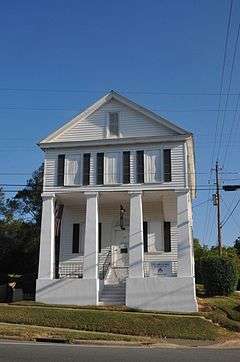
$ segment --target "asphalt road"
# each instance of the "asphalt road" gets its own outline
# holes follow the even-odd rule
[[[0,342],[0,361],[9,361],[13,362],[18,361],[46,361],[53,362],[70,361],[99,362],[103,361],[120,362],[128,361],[135,362],[149,362],[153,361],[176,362],[190,362],[201,361],[208,362],[212,361],[225,362],[240,362],[240,349],[222,349],[200,348],[165,348],[121,347],[84,346],[76,345],[44,344],[5,342]]]

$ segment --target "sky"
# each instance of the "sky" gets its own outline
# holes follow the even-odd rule
[[[196,151],[197,199],[193,202],[194,220],[194,235],[210,247],[216,243],[216,209],[210,201],[214,185],[214,173],[210,171],[218,155],[220,165],[222,184],[240,183],[239,153],[240,143],[239,111],[237,105],[240,75],[239,48],[237,43],[234,66],[232,64],[240,17],[240,1],[233,0],[233,4],[223,82],[223,96],[219,96],[230,0],[103,0],[67,0],[13,1],[1,2],[0,21],[0,135],[0,184],[24,184],[43,159],[43,152],[36,146],[37,142],[109,91],[113,89],[194,133]],[[240,234],[240,204],[223,227],[223,242],[229,246]],[[228,217],[240,197],[238,192],[222,192],[222,222]],[[5,190],[17,190],[15,186],[4,186]],[[13,192],[6,194],[13,196]]]

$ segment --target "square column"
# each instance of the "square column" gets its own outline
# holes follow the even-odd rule
[[[83,278],[88,279],[98,279],[98,193],[94,192],[85,192],[86,200],[86,216],[85,231],[84,254]]]
[[[55,214],[55,194],[50,195],[42,196],[42,215],[41,228],[40,245],[39,260],[39,264],[38,279],[54,279],[55,275],[55,217],[54,212]]]
[[[130,198],[130,217],[129,240],[129,278],[144,278],[144,271],[143,264],[144,258],[143,235],[143,221],[142,198],[142,192],[129,192]]]
[[[181,193],[177,193],[177,213],[178,235],[178,276],[184,277],[189,276],[194,276],[194,265],[193,244],[193,240],[191,222],[191,202],[189,192],[185,192]]]

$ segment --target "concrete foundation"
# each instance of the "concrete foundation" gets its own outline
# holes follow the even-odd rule
[[[99,283],[99,279],[71,279],[67,278],[65,279],[38,279],[36,285],[36,301],[51,304],[64,304],[87,305],[98,305]]]
[[[162,278],[158,277],[151,277],[147,278],[128,278],[126,282],[126,306],[133,308],[137,308],[147,310],[181,312],[197,312],[198,309],[195,291],[195,282],[194,277],[166,277]]]

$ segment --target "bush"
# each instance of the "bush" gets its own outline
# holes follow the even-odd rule
[[[222,256],[210,255],[201,259],[201,273],[203,281],[207,296],[224,295],[228,295],[235,291],[237,286],[238,278],[238,274],[236,262],[227,256]]]
[[[5,273],[1,273],[0,271],[0,285],[2,285],[7,284],[8,280],[8,275]]]

